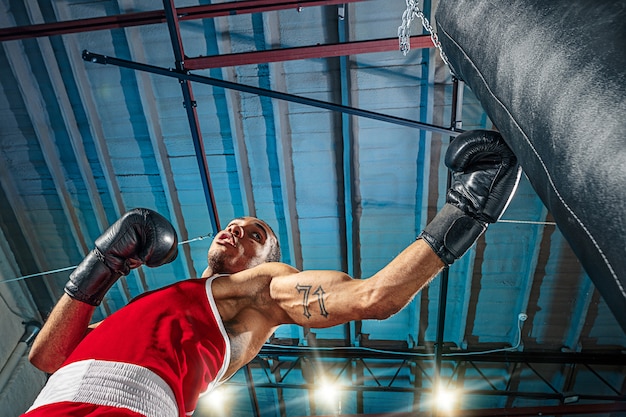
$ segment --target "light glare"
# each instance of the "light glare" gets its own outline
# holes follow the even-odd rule
[[[441,385],[437,391],[436,398],[436,406],[439,410],[446,411],[450,411],[454,409],[457,398],[456,392],[452,390],[449,390],[442,386]]]
[[[202,404],[207,408],[217,411],[222,412],[224,409],[227,402],[228,396],[228,391],[223,387],[214,390],[205,396],[201,397]]]
[[[316,395],[318,400],[330,405],[334,405],[339,395],[338,387],[330,383],[323,381],[316,390]]]

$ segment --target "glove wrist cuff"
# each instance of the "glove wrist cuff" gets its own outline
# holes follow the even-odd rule
[[[450,265],[467,251],[487,228],[487,224],[471,217],[458,208],[448,203],[444,206],[418,237],[418,239],[423,239],[433,250],[446,265]]]
[[[105,294],[122,274],[111,270],[103,261],[103,256],[96,248],[90,252],[72,273],[64,289],[65,293],[75,300],[80,301],[93,306],[99,306]]]

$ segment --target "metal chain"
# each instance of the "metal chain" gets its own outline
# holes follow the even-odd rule
[[[450,68],[449,62],[446,55],[443,50],[440,42],[429,21],[419,7],[416,0],[406,0],[407,7],[402,16],[402,24],[398,28],[398,34],[401,53],[406,56],[410,49],[410,26],[415,17],[420,17],[423,26],[429,34],[434,45],[439,51],[443,62]]]

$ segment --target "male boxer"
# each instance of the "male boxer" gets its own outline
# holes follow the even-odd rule
[[[146,209],[133,209],[110,227],[96,242],[96,247],[71,275],[63,296],[34,343],[30,355],[31,361],[42,370],[54,373],[27,414],[33,416],[186,416],[193,412],[199,394],[212,388],[229,377],[252,359],[280,324],[295,324],[315,328],[328,327],[354,320],[387,318],[401,309],[442,269],[464,254],[487,227],[501,216],[514,192],[521,172],[514,156],[495,131],[475,131],[462,134],[453,141],[446,155],[446,164],[453,172],[453,183],[447,194],[446,204],[415,241],[379,272],[367,279],[355,279],[336,271],[299,271],[287,265],[269,261],[276,260],[278,240],[267,224],[253,217],[236,219],[217,235],[209,250],[209,266],[201,279],[186,280],[140,296],[87,332],[87,327],[95,307],[118,278],[141,264],[153,267],[172,261],[176,256],[177,237],[172,227],[161,215]]]

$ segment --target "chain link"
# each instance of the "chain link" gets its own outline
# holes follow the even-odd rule
[[[410,49],[410,26],[415,17],[419,17],[421,19],[422,25],[428,32],[434,45],[439,51],[443,62],[450,68],[451,68],[447,57],[442,48],[439,40],[428,19],[420,9],[417,3],[417,0],[406,0],[407,7],[402,16],[402,23],[398,28],[398,32],[400,51],[406,56]]]

